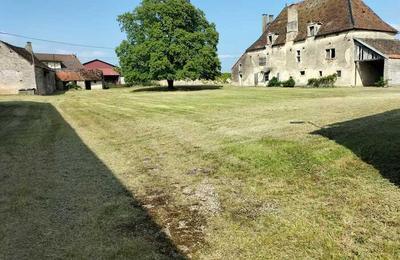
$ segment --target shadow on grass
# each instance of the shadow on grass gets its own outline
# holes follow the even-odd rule
[[[337,143],[346,147],[351,150],[360,158],[380,171],[381,175],[396,185],[400,187],[400,110],[394,110],[388,112],[340,123],[334,124],[313,133],[333,140]]]
[[[185,258],[155,222],[138,200],[122,185],[109,168],[86,146],[75,132],[51,104],[27,102],[0,102],[0,259],[42,259],[46,258],[93,259],[154,259]]]
[[[194,85],[192,86],[175,86],[175,90],[172,91],[197,91],[210,90],[216,90],[221,89],[224,87],[221,85]],[[160,86],[156,87],[147,87],[135,89],[131,92],[166,92],[171,91],[167,87],[163,87]]]

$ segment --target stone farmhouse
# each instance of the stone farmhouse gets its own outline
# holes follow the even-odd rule
[[[30,92],[41,95],[52,94],[56,89],[56,85],[55,72],[36,58],[33,52],[31,43],[28,42],[25,48],[17,47],[2,41],[0,41],[0,94],[18,94],[24,92]]]
[[[43,63],[49,67],[55,70],[58,82],[58,89],[65,89],[67,84],[71,82],[78,85],[83,89],[89,90],[98,89],[103,89],[104,85],[102,70],[90,69],[85,68],[79,60],[76,55],[70,54],[57,54],[39,53],[35,53],[36,57]]]
[[[263,15],[262,36],[248,48],[232,69],[232,79],[234,84],[246,86],[265,85],[272,77],[276,77],[280,80],[286,80],[291,77],[295,80],[297,85],[307,85],[308,79],[337,74],[338,78],[336,85],[345,86],[372,86],[383,77],[392,86],[400,86],[400,41],[396,39],[397,30],[385,22],[361,0],[307,0],[285,7],[275,20],[272,15]]]

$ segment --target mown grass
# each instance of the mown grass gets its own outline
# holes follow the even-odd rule
[[[137,257],[141,258],[184,257],[220,259],[311,258],[400,258],[400,210],[399,171],[400,89],[269,89],[224,87],[219,89],[168,92],[151,90],[115,89],[106,91],[74,92],[48,97],[0,97],[2,164],[0,171],[7,181],[0,184],[3,192],[1,209],[8,217],[0,225],[3,239],[0,248],[4,257],[25,256],[20,252],[43,257],[45,252],[55,257]],[[17,204],[18,214],[22,212],[24,225],[18,225],[11,219],[17,213],[9,208]],[[58,203],[67,203],[73,214],[58,210]],[[14,196],[23,201],[33,201],[38,207],[15,203]],[[28,107],[23,118],[16,119],[21,107]],[[64,221],[55,225],[49,215]],[[16,134],[22,126],[27,137]],[[41,225],[35,225],[38,219],[46,219]],[[83,201],[89,188],[93,193]],[[26,134],[35,128],[38,135]],[[50,119],[54,123],[42,125]]]

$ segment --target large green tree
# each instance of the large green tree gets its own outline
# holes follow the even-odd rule
[[[220,73],[221,67],[217,52],[217,46],[219,39],[219,35],[216,30],[215,24],[208,22],[203,12],[192,5],[189,0],[143,0],[139,6],[132,12],[126,13],[118,17],[121,28],[127,35],[127,39],[122,42],[116,51],[119,58],[122,72],[128,83],[144,82],[152,80],[167,80],[169,89],[173,89],[174,80],[194,79],[203,79],[214,80]]]

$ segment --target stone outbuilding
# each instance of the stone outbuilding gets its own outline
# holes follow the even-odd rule
[[[396,39],[398,31],[383,20],[361,0],[306,0],[301,2],[284,7],[276,19],[271,15],[263,15],[262,34],[260,38],[248,48],[232,68],[232,80],[234,84],[246,86],[265,85],[274,77],[282,81],[292,77],[298,85],[306,85],[309,78],[317,78],[334,74],[338,75],[337,86],[370,86],[382,79],[388,80],[390,86],[400,86],[400,41]]]
[[[56,71],[56,76],[58,83],[58,89],[66,89],[66,85],[69,83],[73,83],[77,85],[86,90],[103,89],[104,85],[104,80],[102,70],[90,69],[85,68],[75,54],[59,54],[39,53],[35,54],[39,60]]]
[[[33,52],[32,45],[28,42],[25,48],[18,47],[2,41],[0,41],[0,94],[18,94],[24,92],[34,93],[41,95],[45,95],[53,93],[56,89],[55,72],[47,66],[38,60]]]

